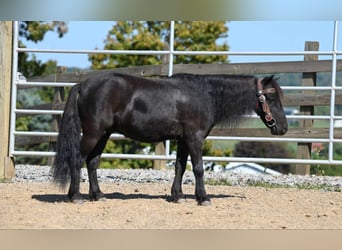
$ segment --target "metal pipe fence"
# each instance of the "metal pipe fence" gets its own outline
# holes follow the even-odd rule
[[[180,55],[218,55],[251,56],[282,56],[305,55],[318,55],[331,56],[332,65],[331,72],[331,86],[310,87],[306,86],[301,87],[283,86],[283,90],[289,90],[302,91],[306,90],[329,91],[330,95],[330,106],[329,115],[291,115],[287,116],[288,119],[311,120],[325,120],[329,121],[329,135],[325,138],[291,138],[286,136],[280,137],[254,137],[232,136],[207,136],[208,140],[249,141],[304,143],[327,143],[329,148],[329,153],[327,159],[319,160],[312,159],[282,158],[229,157],[222,157],[204,156],[204,160],[213,161],[228,161],[271,163],[312,164],[321,164],[342,165],[342,160],[334,159],[334,143],[342,143],[342,139],[335,138],[335,132],[334,121],[341,119],[342,121],[342,116],[335,115],[336,91],[342,91],[342,86],[336,86],[336,73],[337,57],[342,54],[338,49],[338,21],[334,22],[333,42],[331,51],[291,51],[257,52],[211,51],[174,51],[174,45],[175,35],[174,30],[175,23],[171,20],[170,27],[170,34],[169,49],[159,51],[153,50],[90,50],[40,49],[18,48],[18,32],[19,34],[18,22],[14,22],[14,31],[12,87],[11,122],[10,145],[10,154],[13,156],[28,156],[37,157],[54,156],[55,152],[16,150],[15,136],[36,136],[57,137],[58,132],[28,131],[17,131],[16,126],[17,116],[21,114],[32,115],[60,115],[64,112],[61,110],[46,110],[17,108],[17,99],[18,87],[23,86],[40,87],[44,86],[55,87],[70,87],[77,83],[67,82],[32,82],[24,80],[19,77],[18,66],[18,55],[25,52],[36,53],[52,53],[75,54],[112,54],[135,55],[164,55],[169,57],[168,72],[169,76],[173,74],[174,67],[173,62],[174,57]],[[175,156],[171,154],[169,141],[166,145],[165,154],[161,155],[131,154],[112,154],[106,153],[101,156],[104,158],[133,159],[168,160],[174,160]],[[110,139],[126,139],[123,135],[117,134],[113,134]],[[256,118],[256,115],[251,115],[252,118]]]

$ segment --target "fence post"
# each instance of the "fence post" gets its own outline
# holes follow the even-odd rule
[[[14,163],[13,159],[9,154],[9,146],[10,124],[10,114],[11,92],[11,81],[12,63],[13,29],[13,22],[9,21],[1,21],[0,24],[0,91],[0,116],[2,121],[2,125],[0,127],[0,143],[2,144],[0,148],[0,180],[5,179],[10,179],[14,177],[15,173]]]
[[[311,159],[311,143],[303,143],[299,142],[297,145],[297,159]],[[302,76],[302,86],[316,86],[317,74],[316,72],[304,72]],[[310,165],[308,164],[302,165],[298,163],[295,167],[295,174],[304,175],[310,175]],[[311,41],[307,41],[305,44],[305,51],[319,51],[319,42]],[[301,115],[314,115],[314,106],[300,106],[300,111]],[[313,120],[306,119],[301,121],[300,127],[304,129],[311,129],[313,126]],[[318,61],[318,55],[304,55],[304,61]],[[315,92],[311,90],[303,90],[303,94],[311,94]]]
[[[59,108],[61,101],[62,103],[65,99],[65,91],[64,87],[55,87],[54,90],[54,94],[52,102],[52,110],[55,110]],[[60,115],[53,115],[52,118],[51,131],[58,132],[59,128],[60,121],[62,116]],[[58,82],[60,79],[60,75],[66,71],[66,67],[57,66],[57,71],[55,77],[55,82]],[[49,151],[54,151],[56,143],[57,142],[53,141],[49,143]],[[55,157],[50,157],[49,156],[47,165],[51,166],[53,165]]]

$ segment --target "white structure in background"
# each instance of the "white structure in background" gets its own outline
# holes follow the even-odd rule
[[[334,123],[334,127],[337,128],[341,128],[342,126],[342,120],[335,120]]]
[[[274,175],[282,175],[280,172],[267,168],[255,163],[241,162],[231,162],[225,166],[225,171],[228,172],[236,173],[240,174],[261,175],[267,174]]]

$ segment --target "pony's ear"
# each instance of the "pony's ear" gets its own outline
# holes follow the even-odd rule
[[[274,79],[274,75],[270,75],[272,76],[267,77],[267,81],[272,81]]]
[[[272,76],[268,76],[264,78],[264,79],[265,82],[269,82],[273,80],[278,80],[279,78],[280,77],[275,77],[275,75],[270,75]]]

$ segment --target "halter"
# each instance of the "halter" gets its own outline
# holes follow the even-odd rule
[[[255,110],[257,114],[257,112],[259,107],[259,103],[261,104],[265,117],[267,127],[271,128],[275,126],[276,125],[276,121],[273,117],[270,110],[269,106],[266,101],[266,98],[264,94],[272,93],[276,93],[276,89],[274,88],[263,89],[262,80],[263,79],[258,79],[257,82],[257,88],[256,95],[258,99]]]

